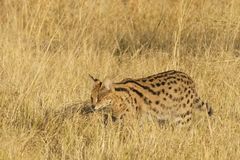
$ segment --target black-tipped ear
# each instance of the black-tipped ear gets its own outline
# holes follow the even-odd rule
[[[99,80],[95,78],[91,75],[89,73],[89,77],[95,82],[98,82]]]

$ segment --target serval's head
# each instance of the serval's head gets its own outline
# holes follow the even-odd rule
[[[94,109],[96,110],[109,109],[113,106],[114,96],[114,90],[112,82],[110,79],[105,79],[103,82],[98,79],[94,78],[93,76],[89,75],[91,79],[92,79],[94,83],[91,93],[91,102],[95,108]]]

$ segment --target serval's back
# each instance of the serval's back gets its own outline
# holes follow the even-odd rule
[[[192,120],[192,114],[194,110],[199,110],[206,111],[210,116],[212,112],[211,106],[210,108],[207,103],[206,103],[201,100],[196,91],[195,85],[192,79],[186,74],[182,72],[178,71],[171,70],[146,77],[147,78],[134,79],[128,78],[114,84],[110,79],[106,79],[102,82],[95,78],[91,77],[95,83],[91,95],[91,99],[94,106],[96,110],[102,110],[111,111],[113,119],[123,118],[127,113],[135,113],[139,114],[146,113],[151,115],[155,117],[160,121],[166,121],[173,122],[177,124],[184,124]]]

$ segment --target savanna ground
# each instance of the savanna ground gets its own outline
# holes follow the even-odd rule
[[[0,159],[6,160],[35,159],[166,159],[240,159],[240,0],[140,0],[136,1],[120,0],[97,0],[93,1],[75,0],[0,0]],[[160,127],[154,123],[138,123],[135,119],[121,129],[115,124],[104,127],[99,114],[91,114],[87,116],[75,113],[60,111],[71,103],[77,103],[89,99],[92,83],[88,77],[89,73],[101,79],[107,76],[117,81],[127,77],[137,78],[168,70],[175,69],[188,73],[195,81],[199,94],[213,106],[214,114],[210,119],[203,116],[196,118],[190,129],[173,129],[169,127]]]

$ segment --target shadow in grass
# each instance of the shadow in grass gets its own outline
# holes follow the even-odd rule
[[[44,130],[50,126],[54,126],[58,128],[62,124],[63,124],[65,120],[70,120],[74,118],[76,116],[78,116],[85,119],[91,114],[95,111],[93,105],[88,101],[83,101],[85,102],[80,102],[68,105],[67,105],[59,110],[47,110],[45,113],[43,120],[39,125],[39,129],[42,130]],[[60,125],[55,125],[58,124]]]

